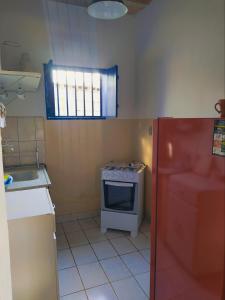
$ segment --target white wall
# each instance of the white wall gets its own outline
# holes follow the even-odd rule
[[[134,92],[134,62],[135,58],[134,47],[134,16],[129,16],[119,20],[110,22],[98,21],[88,16],[86,9],[60,3],[56,3],[46,0],[19,0],[21,1],[8,0],[1,4],[0,13],[0,42],[4,40],[11,40],[21,42],[22,48],[3,49],[3,67],[10,69],[17,67],[21,52],[28,52],[31,57],[34,70],[42,71],[42,64],[47,62],[51,58],[57,63],[96,67],[109,67],[116,64],[119,65],[119,73],[120,77],[119,86],[119,102],[120,106],[119,113],[119,118],[129,118],[135,116],[134,103],[135,99]],[[38,91],[35,95],[30,96],[23,102],[17,100],[8,106],[8,115],[25,116],[45,115],[45,111],[43,81]],[[45,22],[45,13],[47,18],[50,22]],[[50,25],[48,30],[47,23]]]
[[[49,20],[49,30],[51,38],[52,51],[54,59],[56,63],[80,66],[99,67],[110,67],[116,64],[119,65],[119,102],[120,106],[119,111],[119,117],[124,118],[134,117],[135,86],[134,77],[135,53],[134,42],[135,28],[134,17],[130,16],[114,21],[100,21],[90,17],[85,8],[48,1],[46,1]]]
[[[225,52],[224,45],[224,0],[153,0],[149,7],[137,15],[137,73],[138,87],[137,96],[139,116],[143,118],[162,116],[189,117],[212,117],[217,115],[214,111],[214,104],[219,99],[225,97],[224,84],[225,84],[224,69],[225,64],[224,59]]]
[[[21,44],[21,48],[16,48],[4,47],[2,50],[2,68],[7,69],[17,69],[21,54],[24,52],[29,52],[32,62],[32,69],[35,71],[42,71],[42,64],[50,59],[50,55],[47,32],[44,20],[44,12],[42,8],[42,1],[34,1],[24,0],[16,1],[11,0],[7,1],[0,1],[0,42],[6,40],[10,40],[18,42]],[[37,93],[28,96],[28,99],[23,102],[17,100],[8,105],[8,115],[43,115],[45,110],[43,94],[43,87],[42,82]]]
[[[63,4],[50,4],[49,18],[54,26],[54,30],[48,30],[45,22],[45,12],[42,5],[42,1],[31,0],[9,1],[1,1],[0,8],[0,41],[7,40],[19,41],[23,47],[15,49],[5,48],[3,52],[3,67],[12,69],[17,66],[20,53],[25,52],[30,53],[34,70],[42,71],[42,64],[52,58],[57,62],[66,63],[73,62],[74,65],[85,65],[105,67],[118,63],[120,72],[119,93],[120,108],[119,113],[120,119],[133,117],[148,118],[160,116],[198,117],[216,116],[213,106],[217,99],[225,97],[224,84],[224,0],[169,0],[153,0],[149,6],[135,17],[129,16],[113,22],[96,21],[88,16],[85,9]],[[8,115],[30,116],[45,115],[45,108],[43,82],[38,91],[23,102],[17,100],[8,106]],[[43,0],[44,4],[48,0]]]

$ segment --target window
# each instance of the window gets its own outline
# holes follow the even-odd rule
[[[118,109],[117,96],[118,68],[117,65],[109,69],[96,69],[72,67],[69,67],[54,65],[51,60],[49,63],[44,65],[45,87],[46,110],[48,119],[89,119],[112,118],[117,116],[117,107]]]

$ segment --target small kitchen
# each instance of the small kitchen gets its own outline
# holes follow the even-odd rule
[[[223,196],[225,192],[224,145],[225,96],[224,91],[224,1],[188,1],[182,5],[176,0],[166,3],[162,0],[107,1],[113,6],[101,17],[103,1],[51,0],[22,0],[18,3],[12,0],[2,0],[0,12],[0,136],[1,140],[0,171],[0,254],[0,265],[4,266],[4,272],[0,274],[0,292],[5,300],[119,300],[222,300],[224,271],[224,218],[221,213],[224,208]]]
[[[1,46],[2,73],[1,78],[1,99],[6,108],[6,127],[1,130],[8,225],[13,300],[60,299],[96,299],[103,297],[110,299],[124,298],[124,284],[133,287],[126,297],[131,297],[147,299],[149,294],[150,272],[150,198],[151,188],[144,181],[151,181],[151,119],[140,119],[135,117],[134,96],[130,83],[134,81],[133,66],[127,67],[121,53],[133,44],[133,32],[129,27],[133,21],[131,17],[121,23],[115,20],[113,28],[109,23],[93,20],[87,15],[85,10],[78,7],[52,1],[46,1],[45,7],[51,15],[46,18],[42,5],[36,3],[33,7],[24,0],[23,6],[17,7],[18,25],[22,29],[15,37],[12,31],[9,39],[6,34]],[[92,99],[95,104],[92,108],[97,117],[70,119],[64,115],[62,103],[58,103],[58,111],[60,118],[52,118],[47,97],[52,83],[49,84],[48,71],[51,67],[57,76],[52,86],[62,88],[60,74],[65,68],[57,69],[61,65],[80,67],[85,71],[82,84],[81,68],[74,73],[77,82],[75,94],[76,112],[82,114],[79,98],[83,84],[87,86],[84,93],[87,102],[89,98],[90,74],[92,79]],[[99,88],[99,74],[104,82],[102,70],[106,73],[111,72],[121,78],[113,82],[115,88],[119,84],[118,107],[112,113],[116,113],[115,117],[98,118]],[[60,35],[60,29],[55,22],[54,16],[61,8],[66,12],[71,8],[71,18],[59,24],[67,30],[71,21],[82,23],[67,41],[79,39],[79,48],[59,56],[63,45],[57,41]],[[38,30],[42,37],[34,37],[22,20],[24,13],[37,18]],[[90,49],[82,50],[86,45],[90,46],[94,41],[96,49],[91,57]],[[48,36],[46,28],[53,26],[58,31]],[[118,43],[118,48],[113,54],[109,52],[114,42]],[[96,23],[99,27],[96,39],[92,27]],[[112,29],[115,41],[109,40],[108,35]],[[104,43],[104,47],[97,53],[98,43]],[[121,43],[125,34],[128,39],[128,44]],[[126,60],[134,59],[133,49]],[[11,15],[10,9],[5,4],[6,12]],[[121,30],[121,36],[116,36],[117,30]],[[70,57],[77,52],[77,59]],[[90,31],[90,37],[87,37],[85,31]],[[117,101],[115,93],[111,101]],[[66,72],[67,80],[72,73]],[[86,113],[90,104],[85,104]],[[31,39],[34,44],[26,45]],[[69,87],[67,93],[71,98]]]

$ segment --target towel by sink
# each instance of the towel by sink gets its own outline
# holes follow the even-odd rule
[[[6,125],[5,119],[6,117],[6,109],[4,105],[2,104],[4,103],[0,103],[0,128],[4,128]]]

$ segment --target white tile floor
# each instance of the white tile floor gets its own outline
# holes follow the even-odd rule
[[[141,227],[141,231],[139,235],[136,239],[131,238],[127,232],[109,230],[105,235],[101,234],[99,225],[100,223],[99,217],[95,217],[76,221],[59,223],[57,225],[58,270],[60,300],[149,300],[150,266],[150,257],[149,224],[144,223]]]

